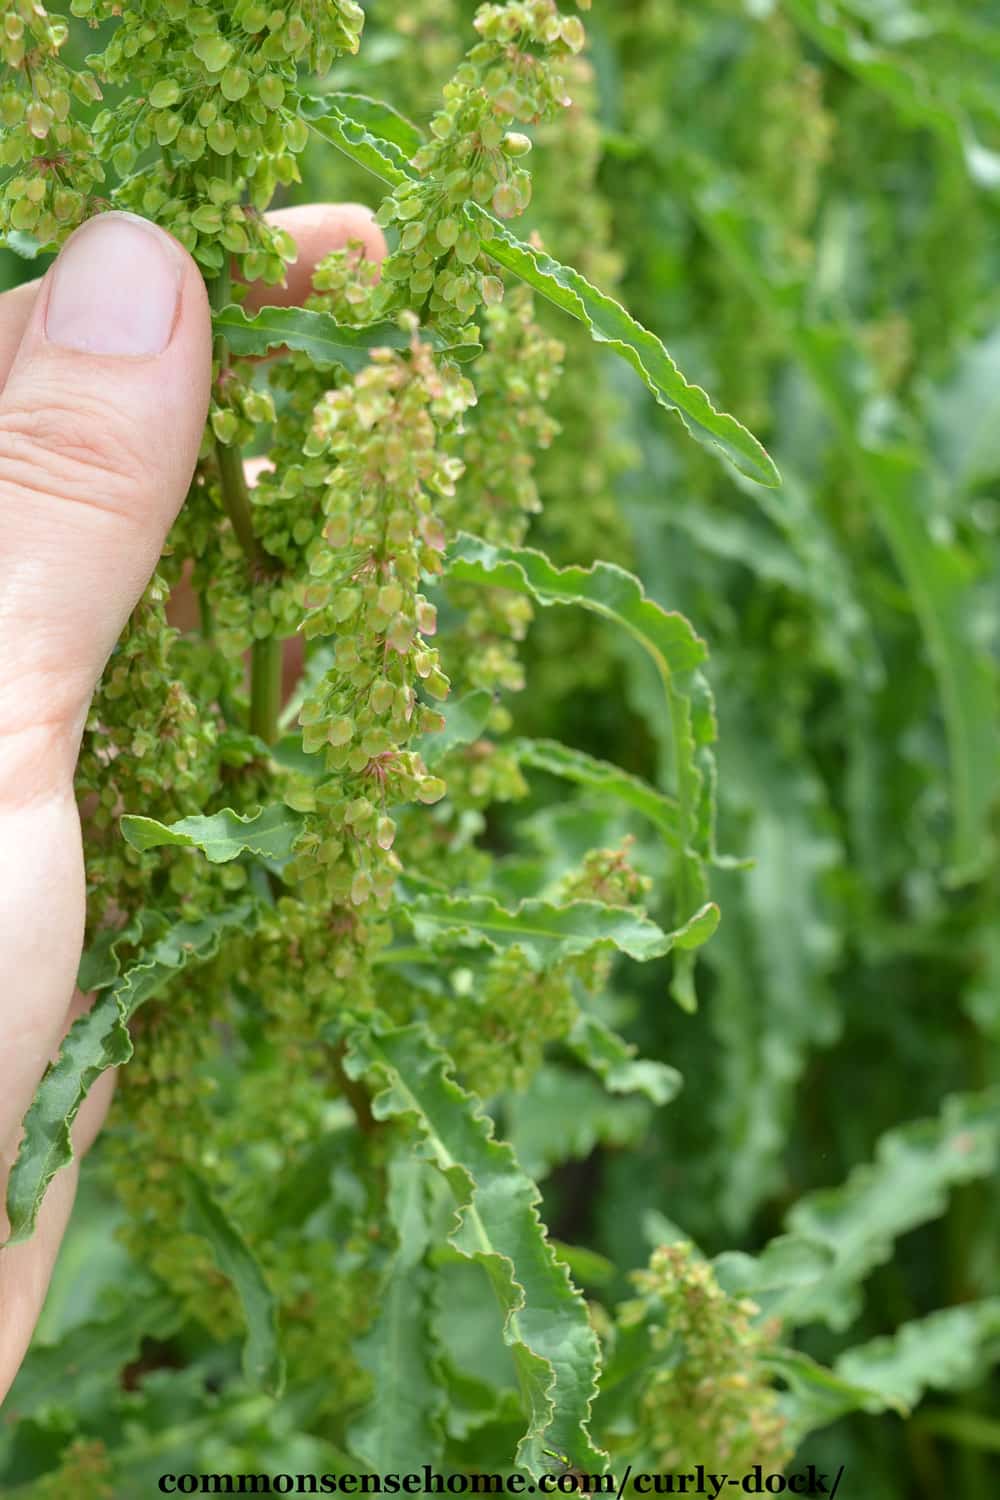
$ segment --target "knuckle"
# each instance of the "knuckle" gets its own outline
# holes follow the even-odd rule
[[[0,414],[0,480],[17,488],[50,493],[66,500],[77,501],[113,514],[129,515],[134,508],[135,488],[143,473],[144,459],[138,445],[122,423],[104,408],[98,410],[85,401],[62,404],[49,402]]]

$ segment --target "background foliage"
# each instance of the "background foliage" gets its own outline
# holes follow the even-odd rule
[[[0,1446],[5,1493],[133,1496],[160,1471],[504,1466],[545,1464],[544,1449],[666,1468],[816,1460],[869,1498],[988,1493],[1000,1437],[997,1412],[1000,937],[996,852],[996,624],[1000,588],[998,7],[798,0],[598,0],[586,18],[588,49],[568,67],[574,106],[535,128],[528,230],[662,337],[680,368],[762,440],[782,474],[778,490],[720,463],[663,411],[639,376],[554,307],[510,287],[484,355],[464,366],[481,396],[455,449],[468,465],[447,522],[484,539],[454,546],[440,607],[442,663],[455,682],[439,757],[449,799],[401,816],[410,856],[396,902],[406,919],[372,980],[383,1022],[344,1027],[321,994],[324,951],[309,952],[303,986],[285,984],[278,945],[256,979],[280,998],[263,1015],[243,972],[212,968],[218,933],[202,939],[215,1030],[194,1009],[200,991],[176,983],[148,1008],[106,1137],[93,1155],[38,1338],[9,1401]],[[423,130],[468,42],[474,8],[458,0],[371,0],[360,54],[333,61],[321,87],[389,99]],[[499,1325],[524,1285],[544,1300],[583,1370],[600,1340],[605,1366],[587,1437],[549,1384],[544,1343]],[[607,578],[558,577],[516,547],[526,538],[561,568],[612,562],[637,574],[649,599],[686,617],[667,698],[634,601],[626,630],[607,622]],[[316,134],[276,201],[381,197],[378,182]],[[722,919],[697,956],[664,957],[664,938],[710,896]],[[677,714],[694,737],[692,798],[715,780],[710,687],[717,715],[718,830],[684,792]],[[534,1240],[531,1178],[541,1186],[540,1214],[592,1313],[581,1322],[569,1284]],[[224,873],[288,853],[225,828]],[[225,617],[227,554],[205,586],[238,660],[245,620]],[[201,807],[171,793],[154,808],[133,795],[125,810],[171,822]],[[152,870],[163,849],[133,818],[135,869]],[[154,601],[145,601],[135,651],[163,650]],[[478,1124],[462,1090],[478,1092],[514,1157]],[[199,848],[169,854],[175,893],[192,880]],[[494,535],[481,496],[503,491],[507,510]],[[236,922],[246,874],[231,878],[225,920]],[[206,669],[182,637],[175,654],[192,677]],[[570,932],[571,897],[600,903]],[[517,445],[506,441],[511,402],[525,411]],[[345,268],[331,265],[326,291],[335,312]],[[489,1247],[467,1259],[473,1212]],[[0,251],[0,277],[36,271]],[[494,1205],[486,1185],[500,1175],[511,1201]],[[443,848],[450,895],[431,883]],[[439,1044],[456,1060],[459,1084],[442,1072]]]

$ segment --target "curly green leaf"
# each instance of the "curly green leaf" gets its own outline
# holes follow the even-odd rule
[[[201,1179],[189,1169],[184,1169],[184,1187],[187,1203],[187,1228],[208,1241],[220,1270],[231,1282],[238,1295],[245,1317],[247,1331],[243,1349],[243,1372],[249,1382],[276,1396],[280,1394],[284,1384],[284,1364],[279,1345],[276,1298],[268,1285],[260,1264],[237,1229]]]
[[[351,1026],[344,1066],[351,1078],[372,1077],[384,1084],[371,1106],[377,1119],[409,1118],[423,1139],[426,1152],[444,1174],[456,1198],[459,1213],[448,1242],[462,1255],[484,1265],[504,1313],[504,1338],[514,1361],[529,1422],[518,1447],[517,1462],[536,1477],[548,1466],[545,1449],[556,1448],[589,1472],[604,1471],[608,1458],[594,1446],[588,1431],[591,1405],[597,1389],[598,1344],[581,1297],[548,1242],[538,1216],[539,1191],[520,1168],[510,1146],[494,1139],[492,1123],[449,1074],[449,1058],[436,1047],[422,1024],[394,1028],[376,1021]]]
[[[143,816],[125,815],[120,819],[123,838],[136,850],[145,851],[162,846],[198,848],[211,864],[229,862],[245,852],[271,860],[282,860],[289,856],[303,823],[302,816],[279,802],[262,809],[254,814],[243,816],[228,808],[209,816],[191,816],[168,825]]]
[[[699,443],[720,453],[742,473],[760,483],[776,488],[781,481],[774,463],[757,439],[733,417],[716,409],[703,389],[687,381],[657,337],[637,322],[617,301],[591,285],[581,274],[514,236],[502,223],[476,204],[467,203],[464,210],[471,225],[482,237],[484,252],[584,325],[596,342],[608,345],[636,370],[660,405],[677,412],[684,426]]]
[[[516,947],[533,967],[543,970],[574,957],[599,951],[616,951],[642,963],[664,956],[676,946],[688,949],[708,939],[718,922],[718,909],[710,904],[694,915],[684,928],[668,933],[640,912],[591,900],[576,900],[560,905],[536,899],[523,901],[513,912],[487,896],[451,896],[443,892],[421,890],[399,908],[419,943],[429,948],[486,946],[498,953]]]
[[[248,930],[256,912],[252,903],[244,901],[194,922],[169,922],[160,913],[146,912],[139,918],[138,941],[146,945],[136,960],[112,984],[106,985],[93,1007],[76,1021],[64,1039],[60,1054],[43,1077],[24,1122],[24,1133],[16,1160],[10,1172],[7,1191],[7,1212],[10,1226],[7,1244],[16,1244],[31,1237],[44,1195],[55,1173],[73,1160],[71,1129],[84,1099],[102,1073],[129,1060],[133,1050],[126,1025],[137,1009],[188,965],[206,961],[217,953],[224,933],[234,929]]]

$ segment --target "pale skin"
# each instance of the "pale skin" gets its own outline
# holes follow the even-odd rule
[[[69,1023],[90,1001],[74,987],[85,927],[85,868],[73,776],[87,710],[101,671],[160,554],[164,538],[187,493],[206,414],[211,374],[210,320],[204,284],[196,265],[177,243],[150,225],[107,215],[77,233],[102,236],[71,264],[66,247],[46,277],[0,296],[0,1243],[6,1235],[3,1193],[25,1110]],[[0,1252],[0,1402],[9,1390],[37,1322],[75,1195],[77,1162],[54,1177],[30,1241]],[[366,208],[348,204],[294,208],[272,216],[292,234],[300,252],[284,288],[252,288],[247,305],[299,302],[309,293],[314,266],[327,252],[360,238],[369,258],[382,258],[385,245]],[[110,1101],[114,1078],[106,1073],[89,1095],[74,1124],[74,1147],[79,1160],[96,1138]],[[128,295],[148,255],[164,298]]]

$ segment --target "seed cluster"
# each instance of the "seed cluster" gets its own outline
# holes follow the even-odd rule
[[[779,1472],[790,1458],[786,1429],[765,1361],[778,1331],[777,1326],[753,1322],[758,1310],[754,1303],[729,1297],[720,1287],[710,1264],[698,1256],[690,1244],[681,1242],[656,1248],[647,1269],[631,1274],[641,1296],[620,1308],[619,1325],[625,1331],[647,1323],[652,1348],[662,1359],[647,1378],[640,1403],[643,1442],[652,1462],[672,1470],[699,1462],[697,1454],[713,1453],[718,1463],[739,1474],[750,1473],[756,1463],[765,1472]],[[685,1352],[682,1360],[675,1357],[678,1346]]]
[[[383,267],[391,305],[399,303],[424,309],[429,318],[443,325],[463,325],[483,305],[500,301],[504,285],[484,265],[478,233],[466,222],[461,209],[468,199],[489,207],[505,220],[523,212],[530,200],[530,177],[521,161],[531,149],[531,138],[509,126],[543,121],[568,104],[562,64],[583,47],[584,31],[578,17],[563,16],[553,0],[520,0],[516,3],[481,5],[474,22],[481,37],[444,91],[445,104],[430,123],[431,140],[418,151],[412,162],[421,179],[396,190],[379,211],[379,223],[399,228],[399,248]]]
[[[71,116],[73,102],[86,107],[101,99],[101,89],[92,72],[71,70],[58,56],[68,37],[66,22],[50,18],[36,0],[10,0],[0,24],[0,61],[7,66],[0,88],[0,167],[14,169],[0,193],[0,235],[16,231],[33,235],[43,243],[61,239],[85,217],[105,176],[89,129]]]

